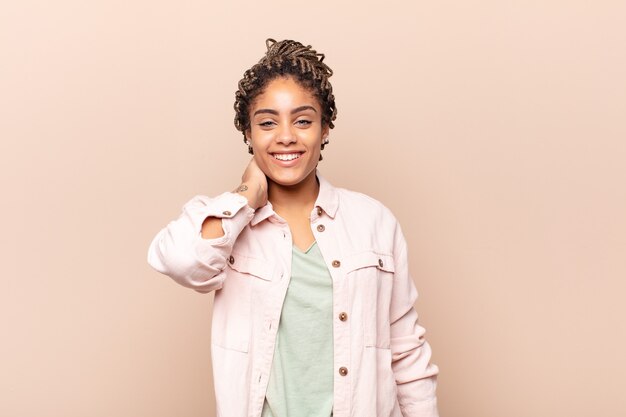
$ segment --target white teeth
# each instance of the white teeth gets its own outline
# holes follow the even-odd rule
[[[273,154],[274,158],[284,161],[290,161],[295,159],[299,157],[301,155],[298,153],[294,153],[292,154]]]

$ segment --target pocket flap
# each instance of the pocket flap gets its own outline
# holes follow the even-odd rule
[[[393,273],[395,270],[393,256],[372,251],[362,251],[364,252],[359,252],[352,255],[348,256],[345,262],[346,270],[348,272],[366,267],[375,267],[384,271]]]
[[[250,257],[236,253],[232,253],[230,257],[227,261],[228,265],[234,270],[255,276],[264,280],[271,281],[273,278],[273,263],[266,260]]]

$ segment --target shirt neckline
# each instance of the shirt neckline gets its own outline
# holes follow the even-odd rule
[[[309,247],[309,248],[304,251],[302,250],[294,244],[292,244],[294,250],[295,250],[302,254],[308,254],[315,245],[316,245],[317,241],[315,239],[312,244]]]

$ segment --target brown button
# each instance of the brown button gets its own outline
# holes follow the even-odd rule
[[[223,212],[222,214],[226,216],[230,216],[232,213],[229,211],[223,211]]]
[[[322,211],[321,207],[318,206],[317,209],[317,215],[320,216],[322,215]]]
[[[378,262],[379,266],[382,268],[384,264],[383,263],[382,259],[379,259]]]
[[[230,259],[228,260],[230,264],[233,264],[235,261],[234,257],[232,255],[228,258]]]
[[[339,319],[342,321],[346,321],[348,317],[347,313],[343,312],[342,311],[339,315]]]
[[[339,374],[342,376],[346,376],[348,373],[348,369],[345,367],[340,367],[339,370]]]
[[[336,268],[340,267],[341,263],[339,262],[341,261],[335,260],[332,261],[332,266]]]
[[[320,232],[323,232],[325,230],[325,226],[321,224],[317,226],[317,230]]]

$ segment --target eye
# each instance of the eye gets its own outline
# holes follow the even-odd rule
[[[264,127],[270,127],[275,123],[272,121],[266,121],[258,123],[259,126]]]
[[[313,122],[309,120],[303,119],[301,119],[296,121],[296,124],[300,126],[308,126],[312,124]]]

